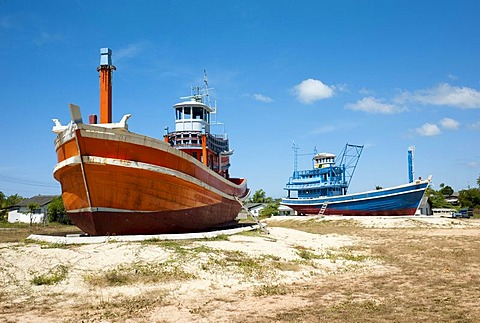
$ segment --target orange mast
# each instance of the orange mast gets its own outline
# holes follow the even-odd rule
[[[112,53],[111,49],[107,48],[100,48],[101,58],[100,65],[97,69],[100,73],[100,123],[112,123],[112,76],[113,72],[116,68],[112,64],[111,57]]]

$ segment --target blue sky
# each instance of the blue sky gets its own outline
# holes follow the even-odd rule
[[[349,190],[353,192],[407,183],[407,148],[412,145],[416,147],[415,162],[416,177],[432,175],[435,189],[443,182],[457,190],[475,186],[480,169],[480,1],[135,1],[50,1],[2,0],[0,4],[0,130],[1,137],[0,190],[8,195],[17,193],[25,197],[41,194],[60,194],[60,187],[52,175],[55,159],[51,118],[59,118],[64,124],[69,122],[68,103],[81,106],[84,117],[98,112],[99,100],[98,67],[101,47],[111,47],[115,66],[113,92],[113,120],[118,121],[125,113],[131,113],[130,131],[161,138],[165,126],[173,127],[173,105],[190,92],[191,85],[201,85],[204,68],[208,73],[210,85],[219,108],[218,120],[225,123],[233,150],[231,176],[247,177],[252,190],[264,189],[268,196],[284,197],[283,187],[293,170],[293,141],[300,147],[300,154],[312,153],[315,146],[319,152],[340,153],[346,142],[366,145]],[[299,168],[311,167],[310,155],[299,156]]]

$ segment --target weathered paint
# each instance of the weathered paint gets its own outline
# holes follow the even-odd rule
[[[358,215],[365,216],[369,215],[384,216],[407,215],[414,215],[427,186],[428,188],[429,180],[411,184],[363,193],[354,194],[331,197],[323,197],[309,200],[303,199],[284,199],[281,203],[294,209],[299,213],[317,215],[322,209],[326,204],[326,209],[321,213],[324,215]]]
[[[204,165],[207,166],[208,162],[207,153],[207,138],[204,134],[202,137],[201,135],[202,149],[202,160]]]
[[[161,140],[150,138],[127,132],[85,125],[78,125],[71,135],[58,136],[57,147],[58,163],[54,171],[54,176],[62,185],[62,196],[69,215],[76,225],[91,235],[106,234],[124,234],[197,231],[213,226],[234,221],[240,210],[240,205],[233,196],[244,197],[247,193],[246,181],[242,179],[226,179],[217,174],[192,157],[172,147]],[[82,157],[78,156],[77,141]],[[62,143],[62,137],[69,139]]]

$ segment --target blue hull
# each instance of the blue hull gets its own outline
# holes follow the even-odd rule
[[[374,215],[388,216],[414,215],[423,196],[426,189],[431,181],[425,180],[390,188],[361,193],[333,196],[326,196],[314,198],[286,198],[282,199],[282,204],[290,207],[297,211],[298,214],[306,214],[315,215],[319,214],[328,215],[345,215],[376,216]]]

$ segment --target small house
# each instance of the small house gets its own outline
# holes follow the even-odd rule
[[[297,215],[296,211],[293,209],[285,205],[279,205],[278,210],[278,215],[281,216],[292,216]]]
[[[459,192],[455,192],[451,194],[453,195],[447,196],[445,197],[445,201],[449,203],[454,206],[460,205],[459,204]]]
[[[415,215],[431,215],[433,214],[431,201],[429,200],[428,196],[424,195],[421,200],[418,207],[416,212]]]
[[[47,216],[48,206],[56,196],[50,195],[40,195],[23,200],[17,204],[8,208],[8,222],[13,223],[43,223],[47,221]],[[35,203],[38,207],[31,213],[29,206]]]
[[[245,206],[246,209],[255,216],[260,216],[260,212],[268,205],[265,203],[246,203]],[[247,219],[248,217],[247,213],[243,208],[236,219]]]

